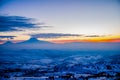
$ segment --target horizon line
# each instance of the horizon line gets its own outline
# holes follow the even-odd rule
[[[72,43],[78,42],[76,43],[120,43],[120,39],[119,38],[117,39],[110,39],[96,40],[89,40],[91,39],[83,40],[73,40],[75,39],[72,40],[68,39],[64,40],[60,39],[62,40],[43,40],[39,39],[35,38],[40,41],[44,41],[53,43],[58,44]],[[30,38],[26,40],[2,40],[1,39],[0,44],[3,44],[9,41],[13,43],[18,43],[26,41],[32,39]]]

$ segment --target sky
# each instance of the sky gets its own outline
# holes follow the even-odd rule
[[[63,42],[73,42],[75,41],[80,42],[78,41],[87,42],[108,42],[106,41],[115,42],[120,42],[120,0],[0,0],[0,7],[1,23],[0,25],[5,27],[1,27],[0,30],[1,41],[4,40],[2,36],[17,36],[13,39],[16,40],[23,40],[28,39],[31,35],[33,38],[33,35],[37,38],[44,40],[62,43]],[[21,20],[21,25],[16,24]],[[6,22],[7,21],[2,22],[2,20],[6,20],[10,23],[6,23]],[[12,21],[13,23],[9,20],[14,20],[15,18],[16,22]],[[9,24],[15,24],[10,26],[7,25]]]

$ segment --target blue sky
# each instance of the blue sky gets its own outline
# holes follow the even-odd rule
[[[40,22],[43,22],[48,25],[53,26],[53,28],[43,31],[41,32],[58,32],[63,33],[88,34],[119,34],[120,26],[120,5],[119,0],[3,0],[0,10],[1,11],[0,13],[2,14],[15,15],[28,17],[35,18]]]
[[[37,19],[37,22],[45,23],[45,25],[51,26],[53,27],[51,27],[40,29],[37,31],[34,32],[45,33],[53,33],[72,34],[76,34],[95,35],[119,35],[120,33],[120,1],[118,0],[1,0],[0,7],[0,14],[2,15],[17,16],[21,16],[27,18],[33,18]],[[32,33],[32,31],[28,30],[28,33]],[[14,33],[11,35],[14,36]],[[27,26],[26,27],[27,29]]]

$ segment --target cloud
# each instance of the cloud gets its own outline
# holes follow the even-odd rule
[[[86,37],[104,37],[106,35],[85,35],[87,36],[83,36]]]
[[[69,34],[57,33],[40,33],[38,34],[34,34],[30,35],[31,37],[40,38],[58,38],[62,37],[75,36],[81,36],[83,35],[75,34]]]
[[[16,37],[17,36],[0,36],[0,39],[7,38],[12,39]]]
[[[41,26],[40,27],[41,23],[35,23],[35,19],[31,18],[24,17],[20,16],[1,16],[0,14],[0,30],[1,32],[10,31],[23,31],[25,29],[36,28],[47,27],[45,26]],[[33,24],[33,22],[34,22],[34,23]]]

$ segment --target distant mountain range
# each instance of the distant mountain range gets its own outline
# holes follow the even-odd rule
[[[3,44],[1,45],[5,45],[14,44],[10,41],[8,41]]]
[[[38,43],[43,44],[53,44],[51,42],[39,40],[36,38],[29,38],[31,39],[18,43],[21,44],[34,44]]]
[[[57,44],[46,41],[39,40],[35,38],[29,38],[31,39],[22,42],[16,43],[12,43],[11,41],[7,41],[7,42],[1,45],[0,44],[0,48],[4,48],[5,50],[5,48],[10,49],[53,49],[68,50],[120,50],[120,43],[104,43],[106,42],[101,43],[97,43],[83,42],[76,42],[61,44]]]
[[[37,79],[43,76],[44,77],[50,77],[50,80],[52,75],[55,78],[61,78],[59,77],[63,76],[63,79],[60,80],[65,80],[65,74],[68,78],[68,74],[71,75],[72,73],[73,76],[71,78],[75,77],[76,79],[73,80],[78,80],[81,76],[82,80],[89,80],[86,78],[96,78],[93,80],[99,79],[99,77],[104,77],[108,78],[113,77],[110,80],[118,76],[119,78],[120,66],[120,54],[119,56],[120,50],[120,43],[77,43],[79,42],[60,44],[56,44],[45,41],[38,40],[35,38],[29,38],[31,39],[18,43],[13,43],[10,41],[8,41],[0,46],[0,74],[1,72],[0,76],[3,77],[1,80],[6,79],[6,76],[9,80],[15,80],[16,78],[27,77],[37,77]],[[116,78],[115,80],[120,80]],[[72,80],[74,79],[70,79],[68,80]],[[9,79],[9,78],[13,78],[11,79]],[[67,80],[69,79],[67,78],[66,78]],[[57,80],[59,79],[54,79]],[[92,80],[94,79],[89,79]]]

